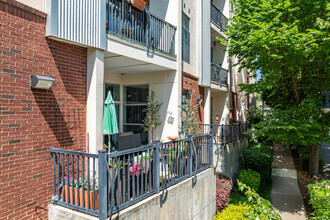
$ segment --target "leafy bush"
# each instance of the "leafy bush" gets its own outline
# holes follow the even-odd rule
[[[330,218],[330,180],[325,180],[327,181],[319,182],[314,182],[313,184],[309,184],[308,186],[308,190],[310,197],[309,203],[313,206],[314,210],[312,214],[312,219],[329,220]]]
[[[224,176],[224,175],[219,174],[217,175],[216,184],[216,199],[217,211],[220,211],[227,207],[228,205],[230,194],[232,187],[232,183],[229,177]]]
[[[259,189],[261,178],[259,173],[250,169],[241,169],[238,175],[239,180],[256,191],[260,190]]]
[[[302,169],[308,171],[309,169],[309,149],[306,147],[301,147],[298,149],[298,153],[301,165],[302,165]],[[322,172],[323,170],[324,163],[321,157],[319,159],[319,172]]]
[[[226,209],[221,212],[218,212],[216,216],[215,215],[214,220],[247,220],[250,218],[244,217],[245,212],[246,213],[252,213],[253,211],[252,207],[249,206],[244,204],[245,205],[241,204],[237,205],[229,205]]]
[[[261,176],[261,180],[264,181],[268,181],[270,180],[271,170],[271,166],[273,158],[273,152],[271,148],[271,147],[265,145],[259,144],[257,144],[243,151],[242,156],[244,168],[253,170],[259,172]]]
[[[269,201],[259,196],[259,194],[257,193],[252,189],[248,186],[238,180],[237,183],[240,190],[240,191],[244,193],[247,198],[248,204],[249,205],[254,208],[253,209],[253,213],[246,213],[246,216],[250,219],[254,219],[258,216],[259,219],[272,220],[280,220],[282,219],[280,215],[278,214],[278,210],[274,207],[272,205]]]

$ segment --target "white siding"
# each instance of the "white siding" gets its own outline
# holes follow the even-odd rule
[[[47,21],[47,27],[46,36],[50,36],[59,38],[91,47],[99,48],[105,50],[106,48],[105,24],[106,6],[105,0],[46,0],[46,13],[48,14]]]

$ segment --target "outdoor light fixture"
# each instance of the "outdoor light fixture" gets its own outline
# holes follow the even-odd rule
[[[40,89],[50,89],[52,87],[55,80],[51,77],[36,75],[31,75],[30,80],[30,86],[31,88]]]
[[[324,105],[319,107],[321,108],[321,110],[325,113],[326,113],[330,112],[330,106],[329,99],[330,91],[322,91]]]

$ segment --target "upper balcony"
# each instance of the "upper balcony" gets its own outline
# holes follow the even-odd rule
[[[47,24],[47,29],[46,36],[88,47],[98,48],[107,52],[106,56],[126,58],[122,63],[133,63],[129,61],[139,62],[139,65],[146,68],[140,68],[140,71],[148,71],[171,70],[176,68],[175,39],[176,33],[176,27],[162,19],[150,13],[147,6],[140,10],[134,7],[133,1],[127,0],[94,0],[93,3],[88,1],[46,0]],[[120,70],[117,71],[124,73]]]
[[[219,33],[224,32],[226,31],[226,27],[228,24],[228,20],[226,16],[212,3],[211,4],[211,27],[217,31]]]
[[[228,75],[229,71],[223,68],[218,65],[211,63],[211,87],[212,89],[221,90],[227,91],[228,83]]]
[[[107,4],[106,25],[107,33],[132,42],[138,44],[145,46],[148,52],[152,49],[161,53],[175,57],[175,39],[176,27],[162,19],[156,16],[149,12],[149,8],[145,7],[143,11],[140,10],[132,6],[132,4],[126,1],[111,0],[107,0]]]

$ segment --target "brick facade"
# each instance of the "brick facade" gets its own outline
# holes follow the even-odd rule
[[[182,72],[182,89],[185,90],[190,90],[192,91],[191,98],[191,104],[196,106],[197,102],[196,98],[198,97],[202,98],[202,101],[199,108],[198,113],[198,119],[202,124],[204,121],[204,88],[199,86],[198,83],[199,78],[191,74],[184,72]]]
[[[52,159],[49,151],[50,147],[62,148],[80,151],[84,149],[86,135],[86,95],[87,49],[81,47],[59,42],[45,38],[46,15],[13,0],[0,0],[0,169],[0,219],[36,219],[40,217],[47,219],[47,208],[52,192]],[[51,90],[30,89],[29,84],[31,74],[49,76],[55,78],[55,83]]]

